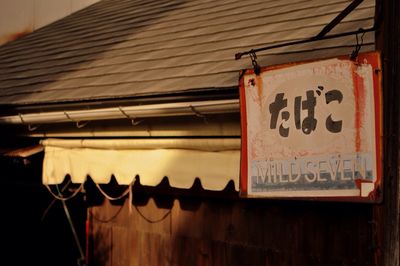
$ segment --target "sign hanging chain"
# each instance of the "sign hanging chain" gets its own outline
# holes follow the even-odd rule
[[[251,50],[249,54],[252,62],[253,70],[254,68],[254,73],[257,75],[259,75],[261,71],[261,67],[259,65],[257,61],[257,56],[254,50]]]
[[[356,44],[355,48],[352,52],[350,58],[351,60],[355,60],[356,59],[363,44],[364,40],[365,30],[364,32],[362,28],[360,28],[359,31],[362,32],[360,39],[361,39],[361,42],[359,42],[359,36],[358,38],[359,33],[356,33]]]

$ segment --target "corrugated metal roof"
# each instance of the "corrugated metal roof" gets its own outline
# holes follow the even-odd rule
[[[13,42],[0,47],[0,104],[22,105],[26,104],[108,99],[181,92],[199,90],[219,89],[237,87],[239,70],[252,67],[249,58],[234,61],[235,53],[262,46],[311,37],[315,35],[352,1],[333,0],[294,0],[276,1],[254,0],[242,1],[238,0],[158,1],[130,0],[104,0]],[[354,35],[341,38],[270,50],[258,54],[258,62],[262,66],[321,57],[326,57],[351,53],[356,40]],[[372,26],[374,20],[375,0],[366,0],[330,33],[351,31]],[[367,33],[364,37],[364,50],[374,50],[374,33]]]

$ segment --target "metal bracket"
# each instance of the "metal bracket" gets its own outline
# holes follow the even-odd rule
[[[202,118],[203,118],[203,119],[206,124],[208,123],[206,115],[205,115],[201,113],[197,110],[196,110],[194,106],[191,105],[189,106],[191,110],[195,115],[196,116]]]
[[[29,131],[35,131],[39,126],[40,125],[34,126],[25,122],[21,113],[18,114],[20,118],[22,124],[26,125]]]
[[[71,118],[65,110],[64,112],[65,116],[71,121],[75,123],[77,128],[79,129],[84,127],[90,122],[88,121],[84,122],[80,121],[76,121]]]
[[[136,121],[135,122],[136,118],[130,116],[123,110],[121,106],[118,107],[120,111],[124,116],[130,120],[131,120],[131,124],[134,126],[135,126],[141,123],[143,120]]]
[[[257,52],[269,50],[284,47],[296,45],[313,42],[331,39],[339,38],[356,34],[370,32],[377,30],[379,28],[381,20],[379,15],[372,28],[362,29],[355,31],[344,32],[330,35],[325,35],[329,32],[340,22],[358,6],[364,0],[354,0],[341,12],[316,35],[312,37],[305,39],[276,44],[264,47],[253,49],[243,52],[239,52],[235,54],[235,60],[239,60],[245,55],[250,55],[251,57]]]

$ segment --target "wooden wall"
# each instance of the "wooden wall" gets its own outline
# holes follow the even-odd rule
[[[37,154],[26,159],[22,158],[11,158],[0,155],[0,180],[1,230],[0,238],[2,246],[0,253],[3,262],[0,265],[8,265],[75,266],[80,255],[62,205],[60,201],[54,199],[41,182],[43,154]],[[86,207],[81,194],[67,202],[77,233],[84,246]]]
[[[216,194],[203,196],[195,192],[190,197],[190,190],[184,195],[164,195],[160,194],[140,196],[130,204],[129,198],[116,203],[105,200],[101,205],[89,207],[91,225],[89,257],[90,265],[138,265],[143,266],[152,265],[266,265],[374,265],[375,246],[372,225],[372,205],[366,204],[322,202],[310,202],[239,199],[229,192],[229,197],[220,197]],[[224,196],[227,192],[219,192]]]

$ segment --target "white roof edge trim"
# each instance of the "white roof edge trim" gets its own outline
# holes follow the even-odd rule
[[[240,139],[216,139],[169,139],[149,140],[98,140],[71,140],[51,139],[43,141],[45,149],[45,155],[43,163],[43,170],[42,183],[49,185],[62,183],[69,174],[73,183],[84,183],[89,175],[94,182],[101,184],[109,183],[113,174],[117,181],[120,185],[128,185],[135,181],[135,177],[139,176],[141,185],[154,186],[159,184],[163,178],[167,177],[172,187],[189,189],[198,177],[204,189],[218,191],[223,190],[232,179],[236,190],[239,191],[240,153]]]
[[[228,113],[239,112],[239,99],[226,99],[224,100],[218,100],[196,101],[141,105],[129,106],[123,106],[104,108],[86,109],[63,111],[40,112],[5,116],[0,116],[0,124],[44,124],[51,123],[74,122],[100,120],[115,119],[129,119],[133,120],[137,118],[146,117],[157,117],[174,116],[193,115],[200,116],[204,114],[209,114]]]

